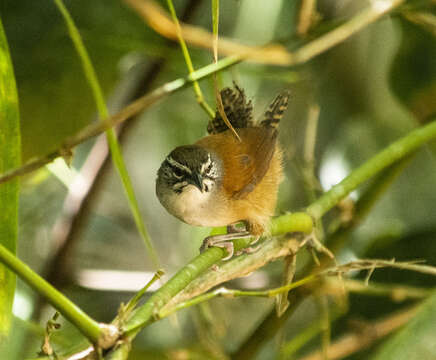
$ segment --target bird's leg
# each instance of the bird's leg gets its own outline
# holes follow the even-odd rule
[[[220,235],[214,235],[206,237],[203,242],[200,248],[200,252],[204,252],[208,248],[213,246],[225,248],[229,254],[221,260],[228,260],[233,256],[234,252],[234,248],[232,240],[246,238],[253,236],[247,231],[242,231],[236,227],[236,224],[230,224],[228,228],[229,233]]]
[[[238,233],[242,232],[241,230],[242,226],[237,226],[241,224],[241,222],[236,222],[228,225],[227,226],[227,234],[234,233]],[[244,226],[245,231],[247,231],[247,227],[245,222],[242,222],[242,223]]]
[[[251,242],[249,247],[244,248],[238,251],[237,251],[235,255],[240,255],[244,253],[249,254],[253,253],[259,250],[261,245],[260,244],[256,246],[251,246],[252,245],[258,242],[261,236],[253,236],[254,240]]]
[[[259,250],[260,246],[260,245],[255,246],[251,246],[253,245],[257,243],[261,237],[261,235],[264,231],[264,228],[258,224],[247,221],[244,221],[245,225],[247,231],[251,233],[253,237],[253,239],[249,244],[250,246],[242,249],[236,254],[239,255],[243,253],[250,254],[255,252]]]

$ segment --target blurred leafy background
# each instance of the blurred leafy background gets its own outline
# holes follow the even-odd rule
[[[408,1],[389,16],[381,19],[315,59],[297,67],[282,67],[244,62],[222,73],[220,80],[224,86],[235,80],[254,102],[255,112],[259,115],[279,90],[286,88],[292,92],[290,107],[281,124],[280,138],[285,154],[286,177],[281,186],[277,213],[300,210],[310,203],[310,184],[305,180],[303,152],[309,109],[316,105],[320,107],[315,152],[315,173],[325,191],[348,173],[396,139],[429,120],[436,112],[436,6],[434,1]],[[23,178],[20,199],[18,255],[31,267],[46,277],[95,319],[108,322],[114,317],[120,303],[129,299],[153,270],[130,213],[120,181],[110,162],[106,162],[84,202],[68,239],[71,244],[59,258],[65,213],[74,212],[74,206],[68,209],[67,187],[46,168]],[[1,1],[0,12],[9,45],[17,83],[20,106],[23,162],[57,148],[65,139],[96,119],[95,106],[81,67],[62,18],[52,1]],[[183,224],[165,212],[154,194],[156,172],[167,153],[176,146],[191,143],[205,134],[208,118],[196,102],[191,87],[166,98],[123,126],[121,139],[123,153],[147,227],[167,274],[172,274],[196,255],[202,238],[209,232]],[[154,32],[133,9],[120,0],[90,1],[65,1],[82,35],[113,114],[135,98],[161,84],[186,75],[186,65],[178,46]],[[436,147],[434,143],[420,150],[375,205],[359,227],[348,234],[341,249],[335,254],[340,262],[362,257],[393,258],[400,260],[424,259],[429,265],[436,265]],[[153,359],[224,358],[241,347],[271,310],[274,304],[268,298],[214,299],[208,304],[186,310],[146,328],[134,343],[131,359]],[[220,2],[220,34],[250,45],[280,43],[292,50],[330,30],[377,1],[343,1],[319,0],[311,17],[311,26],[304,35],[297,31],[301,1],[234,0]],[[387,343],[374,342],[368,348],[345,357],[349,359],[436,359],[436,307],[433,293],[422,318]],[[54,311],[19,280],[14,305],[13,340],[5,359],[35,358],[42,341],[41,329],[35,323],[44,324]],[[339,313],[331,325],[332,341],[353,330],[356,322],[363,335],[368,323],[412,304],[414,300],[399,301],[394,297],[351,294],[344,300],[335,292],[330,298],[329,307]],[[321,312],[317,296],[311,296],[269,337],[259,338],[259,350],[245,358],[268,359],[289,357],[283,350],[302,330],[317,322]],[[431,288],[436,285],[434,277],[391,269],[377,271],[371,280],[383,283]],[[211,30],[210,1],[183,0],[175,3],[177,13],[189,23]],[[282,266],[278,261],[228,286],[249,289],[279,286]],[[94,139],[78,147],[74,153],[72,168],[79,171],[96,146]],[[67,322],[52,343],[77,345],[82,337]],[[194,66],[199,68],[212,62],[211,51],[190,48]],[[299,349],[297,358],[320,348],[320,339],[316,337]],[[200,82],[208,103],[213,104],[213,82],[207,79]],[[360,189],[351,195],[355,200],[362,193]],[[413,347],[412,355],[400,350]],[[304,265],[304,253],[297,262]],[[339,216],[337,211],[327,221]]]

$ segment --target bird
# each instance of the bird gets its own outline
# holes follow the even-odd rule
[[[217,109],[214,118],[210,120],[207,127],[208,134],[193,144],[176,147],[165,159],[158,170],[156,182],[156,193],[160,202],[167,211],[185,223],[196,226],[211,227],[227,226],[227,234],[206,237],[200,249],[201,252],[212,246],[224,247],[229,253],[223,260],[233,257],[233,244],[231,240],[252,237],[254,243],[267,231],[269,222],[275,211],[278,188],[283,178],[282,151],[278,142],[278,125],[288,105],[289,91],[283,91],[276,96],[258,121],[253,120],[253,106],[251,100],[247,101],[244,90],[234,83],[233,88],[227,87],[221,90],[220,94],[225,114],[238,136],[231,131]]]

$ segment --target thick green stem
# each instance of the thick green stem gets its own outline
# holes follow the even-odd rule
[[[348,176],[338,184],[334,186],[320,198],[307,208],[307,212],[317,220],[338,203],[338,202],[361,184],[389,166],[408,155],[427,142],[436,138],[436,121],[434,120],[427,125],[414,130],[404,137],[394,142],[355,170]]]
[[[41,295],[45,297],[49,303],[53,305],[61,314],[78,328],[81,333],[85,336],[93,343],[98,343],[100,336],[102,333],[99,323],[94,320],[85,313],[60,292],[37,274],[24,263],[22,262],[3,246],[0,244],[0,261],[10,268],[15,273],[31,287]]]
[[[339,202],[344,197],[364,182],[382,170],[408,155],[419,147],[436,137],[436,120],[429,124],[413,131],[406,136],[390,145],[353,172],[339,184],[335,186],[307,208],[308,213],[313,219],[318,219]],[[190,263],[182,269],[141,307],[137,311],[127,323],[123,330],[134,337],[137,332],[151,320],[152,316],[165,306],[172,298],[183,289],[195,278],[225,255],[225,250],[218,248],[212,248],[198,256]],[[295,231],[305,231],[297,228],[301,225],[306,231],[308,223],[312,224],[312,220],[304,213],[297,214],[287,214],[276,218],[272,221],[271,230],[272,235],[277,235]],[[234,245],[238,249],[249,241],[242,241]]]
[[[124,331],[131,334],[149,322],[154,313],[162,308],[177,294],[187,286],[192,281],[207,269],[227,255],[227,250],[216,247],[212,247],[197,257],[175,275],[141,307],[136,311],[124,327]],[[310,217],[303,213],[289,214],[288,223],[286,227],[282,223],[280,228],[284,233],[289,232],[297,232],[310,233],[312,230],[312,222]],[[251,239],[242,239],[235,241],[235,251],[247,247]]]
[[[0,171],[5,171],[20,165],[21,161],[21,141],[19,107],[16,83],[9,48],[1,19],[0,20]],[[9,250],[14,253],[16,252],[18,233],[19,181],[13,181],[7,184],[0,185],[0,244],[4,246]],[[9,335],[11,325],[12,313],[16,283],[15,275],[6,268],[0,264],[0,342]]]
[[[339,217],[330,227],[331,231],[325,242],[330,251],[336,253],[341,249],[349,235],[366,217],[370,212],[373,207],[384,193],[389,189],[391,185],[412,159],[414,155],[411,155],[402,159],[386,169],[374,180],[371,183],[365,190],[354,205],[352,212],[352,216],[351,220],[344,223]]]

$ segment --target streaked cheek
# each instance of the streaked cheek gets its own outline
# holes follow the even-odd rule
[[[188,182],[186,181],[182,181],[184,182],[179,182],[173,185],[173,190],[175,191],[179,191],[184,188],[184,187],[188,185]]]

